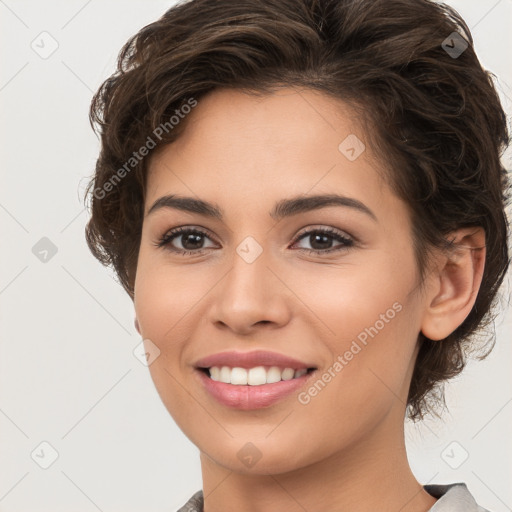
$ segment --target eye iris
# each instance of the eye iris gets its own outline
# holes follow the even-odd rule
[[[189,233],[181,235],[182,239],[182,244],[185,249],[190,250],[201,248],[203,235],[198,233]],[[190,242],[192,246],[187,246]]]
[[[332,240],[330,236],[325,234],[319,233],[311,235],[310,234],[310,238],[311,246],[315,249],[320,250],[324,249],[332,247],[331,246]]]

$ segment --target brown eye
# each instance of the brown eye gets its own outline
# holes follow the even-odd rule
[[[354,240],[346,235],[333,229],[320,229],[316,228],[303,233],[299,236],[296,242],[306,240],[310,244],[312,248],[303,248],[300,250],[304,250],[310,253],[321,254],[344,250],[354,245]],[[333,247],[333,241],[337,241],[339,242],[338,246]]]
[[[205,239],[209,239],[207,233],[196,228],[176,228],[165,233],[156,244],[159,247],[164,247],[168,250],[182,254],[200,254],[208,247],[203,247]],[[179,243],[181,247],[174,246],[175,243]]]

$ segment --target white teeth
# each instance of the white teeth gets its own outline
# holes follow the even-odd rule
[[[220,369],[219,378],[219,382],[230,383],[231,381],[231,368],[225,366]]]
[[[293,368],[286,368],[282,369],[278,367],[274,366],[267,368],[260,366],[248,369],[237,367],[232,368],[225,366],[220,367],[214,366],[209,369],[209,373],[212,380],[235,385],[249,385],[256,386],[266,384],[275,383],[282,380],[286,381],[295,378],[299,378],[307,373],[307,369],[294,370]]]
[[[220,371],[219,367],[213,367],[211,368],[210,369],[210,375],[212,379],[212,380],[219,381],[220,379]]]
[[[272,368],[271,366],[267,372],[267,383],[272,383],[279,382],[281,379],[281,372],[280,368],[273,366]]]
[[[282,373],[282,377],[281,375],[282,380],[290,380],[294,378],[295,370],[291,368],[285,368]]]
[[[247,370],[243,368],[236,367],[231,370],[231,384],[240,385],[247,385],[248,374]]]
[[[248,377],[247,381],[249,385],[259,385],[266,384],[267,380],[266,371],[262,365],[258,367],[252,368],[248,372]]]

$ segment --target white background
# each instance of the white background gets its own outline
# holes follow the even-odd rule
[[[112,0],[0,0],[0,43],[2,62],[0,69],[1,171],[0,206],[1,253],[0,278],[0,512],[176,511],[201,485],[198,451],[174,424],[157,395],[147,369],[131,353],[140,341],[133,325],[134,312],[130,299],[112,277],[89,253],[83,236],[87,215],[83,205],[83,191],[88,178],[92,173],[100,144],[88,123],[88,110],[93,91],[113,72],[117,54],[123,43],[143,26],[157,19],[172,5],[172,1]],[[511,341],[510,277],[503,290],[502,313],[496,320],[497,345],[487,361],[473,363],[447,389],[449,412],[440,422],[431,420],[420,426],[407,425],[407,441],[411,465],[421,484],[465,482],[480,504],[495,512],[511,511],[512,410]],[[499,92],[509,115],[512,110],[512,66],[510,61],[512,0],[448,1],[460,11],[473,32],[476,50],[485,68],[497,74]],[[44,30],[59,43],[57,51],[44,60],[30,46]],[[31,251],[42,237],[49,237],[58,252],[44,264]],[[45,440],[58,451],[58,459],[47,469],[42,469],[30,456],[43,461],[51,451],[38,445]],[[44,48],[52,48],[48,38]]]

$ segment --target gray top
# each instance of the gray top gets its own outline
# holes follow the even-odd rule
[[[478,505],[464,482],[450,484],[428,484],[423,486],[426,492],[439,499],[428,512],[491,512]],[[184,506],[180,508],[177,512],[203,512],[203,494],[201,490],[195,493],[187,502]]]
[[[468,489],[465,483],[460,482],[452,484],[428,484],[423,486],[427,492],[438,499],[429,512],[489,512],[491,512],[477,504],[474,498]]]

